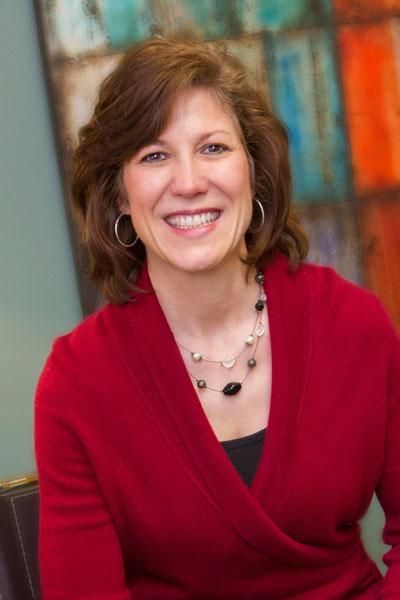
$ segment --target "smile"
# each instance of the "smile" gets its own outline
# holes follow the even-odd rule
[[[209,224],[217,220],[220,215],[220,211],[214,211],[210,212],[199,213],[194,215],[177,215],[171,216],[166,218],[167,223],[172,226],[179,229],[188,229],[199,228]]]

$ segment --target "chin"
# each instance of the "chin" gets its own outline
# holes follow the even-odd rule
[[[171,262],[170,264],[175,266],[175,268],[187,273],[204,273],[213,271],[224,268],[228,263],[227,257],[205,256],[186,256],[182,261],[182,256],[179,260]],[[231,265],[233,261],[229,261]]]

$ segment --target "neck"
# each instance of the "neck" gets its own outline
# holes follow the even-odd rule
[[[150,262],[148,266],[150,278],[162,309],[173,332],[178,338],[195,337],[202,338],[213,337],[215,332],[230,328],[239,322],[252,320],[254,316],[253,306],[257,298],[258,286],[254,279],[255,272],[248,273],[248,267],[237,261],[231,265],[220,269],[197,272],[185,272],[166,265],[160,266]]]

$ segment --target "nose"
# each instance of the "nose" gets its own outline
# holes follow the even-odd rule
[[[208,189],[208,179],[204,170],[204,165],[200,165],[196,159],[197,158],[190,157],[176,162],[173,169],[171,180],[171,192],[175,195],[191,198],[197,195],[206,193]]]

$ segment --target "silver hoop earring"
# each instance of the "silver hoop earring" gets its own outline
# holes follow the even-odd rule
[[[256,229],[251,229],[252,233],[257,233],[261,231],[264,225],[265,221],[265,212],[262,203],[258,199],[254,197],[253,199],[259,208],[261,215],[261,221],[259,225]]]
[[[139,238],[137,234],[134,240],[130,243],[128,244],[122,241],[119,236],[118,229],[119,224],[120,220],[123,216],[128,216],[127,214],[121,213],[117,218],[115,222],[114,229],[115,234],[116,238],[120,245],[121,245],[126,248],[129,248],[134,246],[137,242]]]

